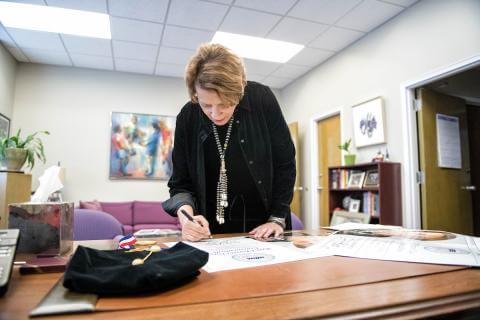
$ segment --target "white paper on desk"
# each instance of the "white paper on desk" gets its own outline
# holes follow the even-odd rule
[[[213,272],[246,268],[262,266],[307,259],[326,256],[326,254],[308,253],[306,251],[296,250],[266,242],[258,241],[253,239],[242,237],[233,237],[229,238],[210,239],[198,242],[184,242],[192,246],[209,253],[209,262],[202,268],[208,272]],[[171,247],[175,243],[167,243]]]
[[[454,265],[480,266],[480,250],[478,246],[480,242],[478,238],[454,234],[456,238],[433,241],[426,241],[393,237],[371,237],[341,234],[334,234],[327,237],[325,241],[317,245],[307,248],[307,251],[352,257],[383,260],[428,263]]]
[[[61,168],[57,166],[53,166],[47,169],[46,169],[44,173],[39,179],[40,184],[33,196],[31,198],[31,202],[46,202],[51,194],[63,188],[63,184],[60,180],[59,175]]]

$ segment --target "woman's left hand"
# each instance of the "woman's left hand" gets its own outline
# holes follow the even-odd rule
[[[279,225],[275,223],[271,222],[267,222],[267,223],[261,225],[249,232],[250,235],[256,238],[267,238],[271,236],[272,234],[274,237],[278,237],[284,232],[283,228]]]

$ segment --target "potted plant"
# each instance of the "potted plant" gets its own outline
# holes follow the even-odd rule
[[[351,142],[351,138],[350,138],[342,144],[338,146],[339,149],[344,151],[347,153],[345,154],[344,155],[344,164],[347,165],[354,165],[356,156],[355,154],[350,154],[349,147],[350,149]]]
[[[10,171],[20,171],[27,160],[28,164],[28,167],[32,170],[35,164],[35,158],[39,158],[44,164],[46,160],[43,143],[41,139],[36,136],[40,134],[50,135],[48,131],[38,131],[29,135],[24,139],[20,138],[21,130],[20,128],[15,136],[2,138],[0,141],[0,162],[2,167]]]

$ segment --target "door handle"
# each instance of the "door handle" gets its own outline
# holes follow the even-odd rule
[[[305,189],[301,186],[297,187],[294,187],[294,191],[302,191]]]
[[[462,186],[461,189],[463,190],[472,191],[476,191],[476,186],[472,185],[468,186]]]

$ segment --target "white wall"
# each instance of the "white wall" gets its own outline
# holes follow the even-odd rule
[[[284,113],[289,122],[298,121],[302,140],[301,168],[303,186],[310,186],[311,180],[310,155],[310,119],[338,108],[342,108],[342,136],[346,139],[353,136],[351,114],[351,106],[373,97],[383,96],[385,104],[387,144],[391,160],[401,162],[403,158],[402,142],[403,126],[402,120],[400,84],[413,80],[431,72],[480,54],[480,0],[429,0],[419,2],[348,48],[343,52],[324,63],[281,91]],[[303,206],[307,226],[311,228],[311,218],[313,214],[311,208],[311,198],[313,190],[303,193]],[[374,146],[355,150],[359,162],[370,161],[380,147]]]
[[[12,114],[14,97],[15,87],[15,82],[16,68],[17,64],[15,60],[5,48],[0,44],[0,112],[11,119]]]
[[[66,168],[66,185],[64,191],[64,199],[72,201],[98,199],[102,201],[153,200],[163,200],[168,198],[168,189],[165,181],[153,181],[109,180],[110,120],[110,112],[117,111],[176,116],[188,98],[183,80],[178,78],[164,78],[142,75],[21,63],[17,71],[13,129],[21,128],[28,133],[39,130],[48,130],[51,134],[43,138],[47,160],[45,166],[40,162],[36,164],[33,173],[33,188],[38,187],[38,178],[46,168],[60,161],[62,166]]]

